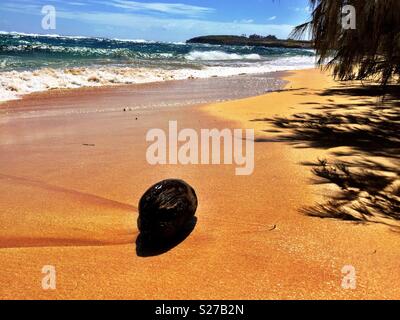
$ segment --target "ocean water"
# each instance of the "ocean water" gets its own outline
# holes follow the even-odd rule
[[[222,77],[246,74],[252,74],[309,68],[314,66],[315,56],[311,50],[274,48],[205,45],[195,44],[150,42],[152,41],[59,36],[51,35],[38,35],[2,32],[0,36],[0,101],[16,99],[29,93],[61,88],[77,88],[87,86],[99,86],[142,83],[199,78]]]

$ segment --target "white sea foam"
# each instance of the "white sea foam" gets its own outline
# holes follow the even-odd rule
[[[54,38],[78,40],[87,39],[92,40],[94,39],[100,41],[110,41],[129,42],[141,44],[144,43],[157,43],[157,41],[148,40],[142,39],[128,39],[110,38],[94,37],[75,35],[70,35],[48,34],[42,34],[28,33],[12,31],[11,32],[5,31],[0,31],[0,35],[11,35],[17,37],[23,37],[44,38],[42,37],[50,38]]]
[[[302,56],[281,58],[268,61],[253,62],[246,65],[239,66],[218,66],[204,67],[201,69],[185,69],[171,70],[148,68],[105,66],[87,67],[67,69],[60,69],[44,68],[33,71],[10,71],[0,72],[0,101],[17,99],[26,94],[54,89],[61,89],[125,84],[146,83],[173,80],[179,80],[191,78],[208,78],[218,76],[232,76],[242,74],[251,74],[290,70],[310,68],[314,66],[314,57]]]
[[[21,36],[28,37],[37,37],[35,38],[41,37],[60,38],[79,39],[93,39],[93,37],[79,36],[73,36],[54,34],[42,34],[28,33],[12,31],[11,32],[5,31],[0,31],[0,34],[5,35]]]
[[[114,38],[109,40],[112,40],[122,42],[127,42],[141,44],[150,44],[157,43],[156,41],[152,41],[143,39],[126,39],[125,39]]]
[[[257,54],[253,54],[243,55],[232,53],[228,53],[221,51],[193,51],[188,54],[187,54],[185,58],[190,61],[213,61],[236,60],[261,60],[261,56]]]

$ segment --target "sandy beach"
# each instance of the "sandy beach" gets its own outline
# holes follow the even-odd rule
[[[330,197],[336,190],[331,186],[313,184],[311,170],[300,163],[328,156],[325,150],[294,148],[291,144],[268,141],[272,134],[264,131],[269,128],[265,122],[252,120],[315,111],[319,106],[330,103],[343,104],[367,98],[371,103],[377,99],[333,94],[321,95],[325,90],[339,85],[326,73],[313,69],[286,73],[283,78],[287,83],[284,90],[255,97],[215,104],[150,109],[138,112],[58,112],[75,105],[92,110],[107,105],[133,107],[137,101],[133,101],[127,88],[88,89],[36,94],[0,106],[0,299],[387,299],[400,298],[400,277],[397,264],[400,258],[399,234],[394,228],[381,224],[359,224],[336,220],[312,218],[302,214],[301,209]],[[146,132],[151,128],[167,128],[169,120],[177,120],[180,128],[252,128],[256,129],[255,170],[253,176],[235,177],[233,165],[209,165],[187,166],[180,165],[152,166],[146,162]],[[167,178],[182,178],[194,187],[199,198],[198,223],[193,233],[179,246],[160,256],[143,258],[136,255],[138,201],[150,185]],[[57,271],[57,290],[45,292],[41,286],[43,265],[54,265]],[[357,289],[348,291],[342,288],[342,268],[348,264],[357,269]],[[10,119],[9,113],[20,112],[21,116]]]

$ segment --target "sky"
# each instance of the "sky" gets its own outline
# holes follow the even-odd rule
[[[254,34],[267,35],[272,34],[283,39],[287,38],[294,26],[309,20],[310,12],[308,5],[308,0],[139,0],[135,1],[125,0],[1,0],[0,11],[0,30],[39,34],[79,35],[84,36],[124,39],[138,39],[162,41],[184,41],[196,36],[223,34],[228,35]],[[45,16],[42,12],[43,6],[54,6],[56,14],[56,22],[55,29],[43,29],[42,21]]]

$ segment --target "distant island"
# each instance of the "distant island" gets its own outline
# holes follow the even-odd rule
[[[226,35],[214,35],[195,37],[185,42],[188,43],[206,44],[217,45],[225,45],[248,46],[277,47],[280,48],[289,48],[312,49],[314,44],[310,41],[301,41],[290,39],[285,40],[279,39],[273,35],[265,36],[255,35],[257,34],[249,36],[244,35],[240,36]]]

